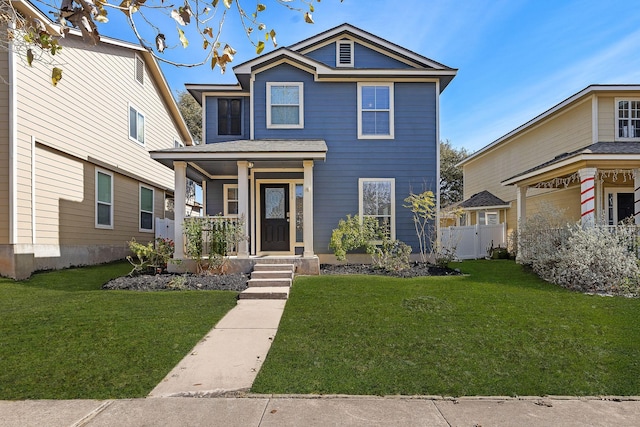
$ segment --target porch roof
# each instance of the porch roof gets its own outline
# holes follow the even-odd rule
[[[189,178],[198,181],[206,177],[237,174],[237,161],[247,161],[255,163],[254,167],[302,167],[303,160],[325,160],[328,148],[325,141],[321,139],[259,139],[257,140],[239,140],[160,150],[150,152],[151,158],[173,169],[173,162],[178,161],[186,162],[191,167],[188,171]]]
[[[484,191],[475,194],[469,198],[462,202],[458,204],[458,207],[467,210],[473,210],[491,208],[509,208],[509,203],[502,200],[488,191],[484,190]]]
[[[563,153],[550,160],[502,181],[502,185],[512,185],[529,184],[539,178],[544,179],[548,179],[550,175],[557,176],[563,176],[582,167],[597,167],[601,165],[606,168],[610,167],[614,164],[620,164],[621,167],[640,167],[640,142],[598,142],[588,146],[571,152]]]

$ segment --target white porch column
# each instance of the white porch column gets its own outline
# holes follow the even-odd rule
[[[527,186],[517,186],[516,189],[517,215],[517,231],[518,235],[517,244],[517,252],[516,261],[520,263],[522,260],[522,244],[521,233],[526,223],[526,200]]]
[[[179,260],[184,259],[184,224],[186,209],[186,170],[187,166],[186,162],[178,161],[173,162],[174,170],[174,246],[174,258]]]
[[[310,257],[314,255],[313,246],[313,166],[314,162],[310,160],[306,160],[303,162],[304,170],[303,195],[303,234],[304,246],[303,257]]]
[[[238,215],[240,218],[244,218],[243,234],[248,237],[249,205],[248,175],[249,161],[237,161],[238,171]],[[238,258],[247,258],[249,257],[247,240],[243,240],[238,247],[237,254]]]
[[[636,225],[640,225],[640,169],[633,169],[634,181],[634,221]]]
[[[581,185],[581,224],[583,227],[587,227],[595,225],[595,177],[597,170],[596,168],[585,168],[579,170]]]

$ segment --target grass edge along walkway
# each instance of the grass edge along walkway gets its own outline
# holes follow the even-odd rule
[[[546,283],[513,262],[501,260],[454,263],[466,276],[405,279],[368,276],[309,276],[296,279],[277,334],[268,356],[252,388],[255,393],[343,394],[364,395],[500,395],[504,396],[545,395],[640,395],[640,305],[640,299],[583,295]]]
[[[111,279],[128,273],[131,265],[122,262],[92,267],[76,268],[35,274],[29,280],[18,282],[0,277],[0,400],[37,399],[103,399],[145,397],[166,375],[225,314],[236,305],[237,293],[228,291],[171,291],[149,292],[100,290],[101,285]]]

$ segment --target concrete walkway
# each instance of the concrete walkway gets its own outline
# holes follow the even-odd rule
[[[179,396],[210,397],[249,390],[268,352],[278,327],[285,306],[286,300],[239,300],[236,306],[225,315],[205,337],[194,348],[165,378],[161,383],[152,390],[148,397],[175,397]]]
[[[508,398],[464,398],[456,399],[392,397],[387,398],[332,396],[325,397],[295,396],[255,396],[243,398],[170,398],[103,401],[85,400],[63,401],[34,401],[0,402],[0,427],[57,427],[168,426],[223,426],[227,427],[316,426],[470,426],[498,427],[503,426],[599,426],[634,427],[640,425],[640,400],[610,401],[595,399],[539,398],[512,399]]]

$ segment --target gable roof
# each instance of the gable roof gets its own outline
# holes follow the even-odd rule
[[[468,199],[458,204],[457,207],[467,209],[494,208],[504,208],[509,207],[509,203],[502,200],[488,191],[485,190],[475,194]]]
[[[235,74],[239,81],[240,85],[216,85],[215,90],[222,90],[226,89],[234,91],[248,88],[250,75],[268,67],[284,62],[288,63],[314,74],[316,79],[378,78],[401,79],[423,78],[436,79],[440,82],[440,93],[444,90],[457,73],[457,69],[451,68],[348,24],[343,24],[334,28],[287,47],[280,48],[237,65],[233,69]],[[332,67],[311,58],[306,54],[318,48],[346,37],[352,39],[382,54],[409,65],[405,68],[366,68]],[[206,85],[194,85],[186,84],[187,89],[197,99],[201,98],[201,92],[207,90]]]
[[[171,115],[183,141],[187,145],[193,145],[193,139],[181,114],[167,82],[161,70],[157,61],[149,51],[140,45],[100,35],[99,43],[124,48],[137,52],[144,60],[148,70],[156,84],[156,87],[160,96],[164,102]],[[25,15],[34,17],[42,21],[46,27],[54,32],[60,32],[60,25],[54,22],[45,14],[28,0],[10,0],[16,10]],[[82,37],[81,31],[74,29],[70,29],[69,34],[73,36]]]
[[[506,143],[513,137],[537,125],[561,110],[583,100],[588,96],[601,92],[624,91],[640,91],[640,85],[634,84],[628,84],[606,85],[597,84],[589,86],[557,104],[541,114],[499,138],[467,157],[456,165],[461,166]]]

